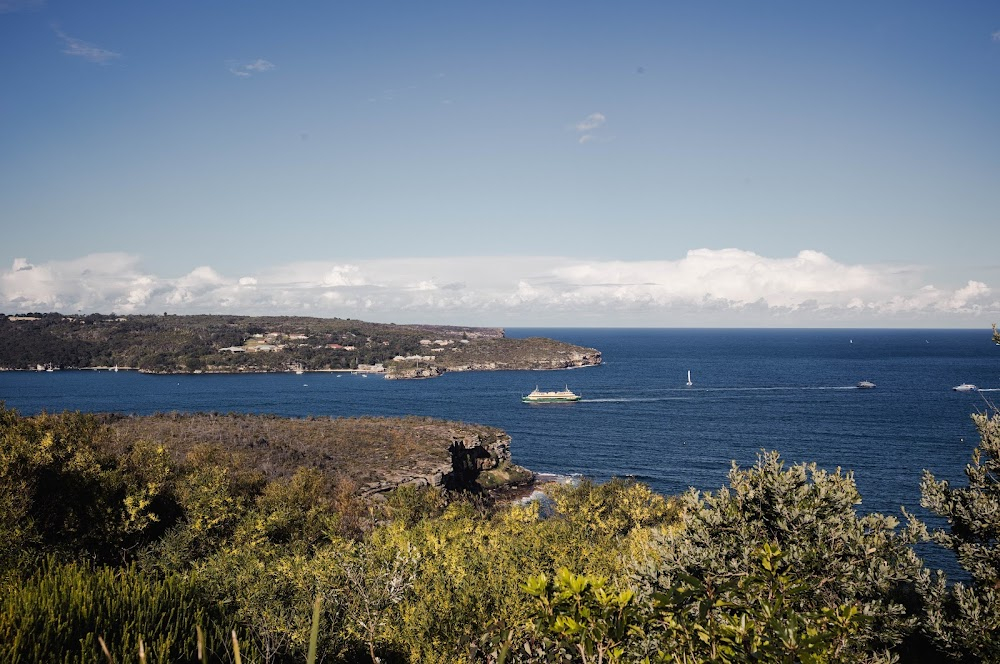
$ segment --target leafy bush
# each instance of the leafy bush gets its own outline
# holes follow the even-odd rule
[[[921,577],[920,591],[928,606],[924,629],[936,646],[956,661],[1000,662],[1000,413],[973,415],[980,437],[980,443],[965,471],[968,481],[967,487],[952,487],[948,481],[937,481],[931,473],[925,472],[921,485],[923,506],[948,519],[949,529],[928,533],[924,526],[917,524],[924,536],[954,552],[960,565],[970,574],[970,584],[958,583],[948,587],[942,574],[933,579],[927,571]]]
[[[857,606],[844,605],[816,610],[801,610],[801,598],[813,591],[810,586],[794,576],[781,551],[767,545],[757,554],[757,563],[743,576],[713,584],[688,575],[680,577],[677,584],[665,592],[654,594],[650,603],[639,603],[633,590],[608,591],[605,579],[572,574],[561,568],[551,581],[544,574],[529,579],[525,590],[537,600],[537,609],[531,638],[517,650],[508,641],[495,653],[497,661],[596,662],[643,661],[715,662],[823,662],[843,660],[847,644],[862,622]]]
[[[0,405],[0,562],[7,570],[17,565],[19,559],[36,554],[58,554],[67,559],[82,555],[104,563],[120,563],[130,558],[135,551],[157,538],[179,515],[172,497],[172,471],[164,449],[138,440],[113,453],[96,442],[105,425],[98,416],[72,413],[24,418]]]
[[[776,452],[761,453],[755,467],[743,471],[734,465],[729,475],[729,487],[703,496],[692,490],[682,498],[681,528],[657,535],[653,555],[637,567],[637,583],[647,595],[674,593],[679,586],[731,589],[733,583],[744,584],[741,592],[759,592],[761,587],[746,586],[747,580],[760,572],[761,551],[781,551],[780,560],[789,575],[789,588],[806,588],[809,592],[784,593],[790,608],[808,622],[825,610],[839,612],[844,606],[857,607],[864,619],[844,648],[857,662],[871,654],[899,648],[917,629],[919,606],[912,588],[922,564],[910,547],[908,535],[896,531],[897,519],[877,514],[858,516],[853,507],[861,501],[850,473],[820,471],[814,464],[797,464],[786,469]],[[752,605],[762,598],[749,594],[737,600],[730,591],[726,601]],[[706,620],[724,609],[715,606],[700,610]]]
[[[529,577],[525,588],[526,592],[537,600],[536,616],[532,624],[534,639],[526,644],[525,653],[531,659],[544,657],[547,661],[620,662],[625,655],[627,642],[643,635],[642,623],[644,619],[637,607],[634,592],[628,589],[617,592],[608,592],[604,578],[572,574],[565,568],[560,568],[551,580],[545,574]],[[508,646],[498,659],[506,659],[511,650]],[[522,659],[520,651],[513,656]]]

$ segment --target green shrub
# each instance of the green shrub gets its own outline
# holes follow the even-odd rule
[[[496,661],[541,662],[613,662],[658,661],[735,663],[740,662],[825,662],[854,660],[845,656],[849,638],[863,622],[856,606],[843,605],[815,610],[801,609],[801,599],[813,589],[794,576],[781,551],[766,544],[744,576],[715,583],[690,576],[679,577],[674,587],[653,595],[650,603],[639,602],[633,589],[611,590],[604,579],[573,574],[561,568],[552,580],[543,575],[529,578],[525,590],[536,599],[536,614],[529,639],[519,648],[509,639],[493,651]]]
[[[921,576],[920,593],[928,603],[924,631],[940,649],[955,661],[1000,662],[1000,413],[973,415],[980,437],[980,443],[965,471],[968,481],[966,487],[953,487],[948,481],[937,481],[931,473],[925,472],[921,485],[923,506],[948,520],[949,528],[928,533],[923,524],[914,523],[925,537],[954,552],[961,567],[969,573],[970,583],[958,583],[948,587],[942,574],[933,579],[928,571]]]
[[[785,593],[788,609],[812,622],[823,611],[841,612],[844,607],[857,607],[863,620],[842,650],[857,661],[903,647],[916,631],[920,606],[912,589],[922,564],[909,546],[909,536],[896,530],[898,520],[878,514],[858,515],[853,507],[861,501],[850,473],[822,471],[813,464],[797,464],[786,469],[776,452],[762,453],[754,467],[745,470],[732,466],[728,488],[702,495],[692,490],[682,498],[681,528],[656,535],[653,555],[638,567],[636,579],[646,596],[667,595],[683,587],[726,589],[728,602],[750,605],[760,601],[759,588],[746,582],[760,572],[761,551],[779,551],[792,588],[809,590],[805,592]],[[714,619],[720,607],[710,607],[703,617]]]
[[[641,528],[660,525],[674,521],[678,512],[676,503],[654,492],[646,485],[630,479],[614,478],[607,482],[598,484],[587,478],[572,484],[554,484],[546,489],[555,504],[557,514],[563,519],[570,521],[576,529],[594,538],[619,538]]]

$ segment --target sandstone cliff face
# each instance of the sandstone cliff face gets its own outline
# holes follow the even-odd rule
[[[400,379],[411,379],[430,378],[438,376],[444,373],[444,369],[437,366],[406,366],[399,363],[396,363],[388,368],[385,374],[385,379],[393,380]]]
[[[593,349],[587,349],[580,351],[575,351],[552,357],[542,357],[526,358],[521,361],[506,362],[502,361],[483,361],[464,364],[449,365],[446,370],[451,371],[515,370],[549,370],[564,369],[598,365],[602,363],[601,353]]]

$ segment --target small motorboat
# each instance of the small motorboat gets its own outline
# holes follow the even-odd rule
[[[856,386],[859,389],[871,389],[876,387],[876,384],[870,381],[864,380],[858,382]]]
[[[962,392],[966,392],[977,391],[978,389],[976,385],[967,383],[964,383],[957,386],[953,387],[953,391]]]

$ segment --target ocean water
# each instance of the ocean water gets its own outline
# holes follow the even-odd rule
[[[199,411],[270,413],[285,416],[419,415],[495,425],[511,434],[514,461],[537,472],[595,477],[631,476],[668,495],[688,489],[715,490],[724,485],[731,461],[750,466],[761,449],[778,450],[787,462],[814,461],[824,468],[852,470],[864,501],[858,509],[899,515],[900,506],[919,513],[919,481],[924,468],[951,482],[965,483],[963,470],[978,439],[969,415],[986,410],[994,393],[1000,399],[1000,348],[992,343],[990,330],[866,330],[568,329],[507,329],[509,337],[546,336],[602,350],[603,366],[552,372],[527,371],[455,373],[424,381],[386,381],[374,373],[368,377],[330,373],[233,375],[150,375],[121,371],[0,372],[0,400],[25,414],[66,410],[126,412]],[[544,390],[568,387],[584,397],[579,403],[527,405],[519,398],[537,386]],[[950,388],[964,382],[977,384],[982,392],[956,393]],[[859,380],[875,381],[876,389],[856,389]],[[690,369],[694,385],[684,386]]]

